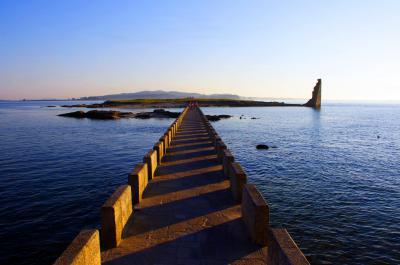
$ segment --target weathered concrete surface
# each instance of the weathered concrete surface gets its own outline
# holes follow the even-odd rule
[[[106,248],[112,248],[118,246],[121,240],[122,232],[128,220],[132,213],[132,201],[131,188],[129,185],[125,185],[118,188],[112,195],[103,205],[101,209],[101,244]]]
[[[164,153],[164,146],[163,142],[160,141],[158,142],[154,145],[153,150],[155,150],[157,153],[157,163],[160,164]]]
[[[289,234],[286,229],[279,229],[275,228],[269,230],[268,241],[269,250],[268,251],[268,264],[275,265],[308,265],[310,264]]]
[[[223,141],[221,140],[220,140],[216,142],[216,148],[217,154],[219,161],[223,162],[223,154],[224,150],[228,149],[227,148],[227,147]]]
[[[198,112],[192,109],[187,114],[171,143],[167,153],[162,159],[162,164],[157,168],[155,176],[148,184],[141,201],[125,228],[121,242],[117,248],[110,249],[102,252],[102,260],[104,264],[266,264],[267,247],[254,244],[250,238],[241,216],[241,205],[236,203],[232,196],[229,180],[224,176],[221,162],[217,159],[217,155],[214,145]]]
[[[229,175],[229,168],[231,163],[234,162],[234,157],[228,149],[224,149],[226,150],[223,150],[223,155],[222,159],[223,169],[224,174],[227,178]]]
[[[128,178],[128,182],[132,189],[132,193],[133,201],[134,204],[139,203],[142,199],[143,193],[145,189],[147,186],[149,178],[148,175],[148,169],[147,164],[141,163],[139,163],[129,175]]]
[[[100,252],[100,248],[99,231],[95,229],[90,230],[82,230],[78,235],[71,243],[58,259],[55,261],[54,265],[101,265]]]
[[[267,245],[267,238],[269,226],[269,208],[265,200],[254,184],[246,184],[243,189],[242,202],[242,213],[243,219],[247,227],[251,237],[254,242],[261,245]]]
[[[234,162],[230,164],[229,170],[229,174],[230,186],[232,194],[234,198],[237,203],[241,203],[242,199],[242,193],[244,185],[247,183],[247,176],[243,169],[242,168],[239,163]]]
[[[149,180],[153,179],[158,163],[157,162],[158,158],[157,157],[157,151],[153,150],[151,150],[145,155],[143,159],[143,163],[147,164],[148,174],[148,178]]]

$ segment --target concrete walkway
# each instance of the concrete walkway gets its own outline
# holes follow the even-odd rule
[[[217,159],[215,149],[200,117],[196,110],[189,110],[183,121],[181,126],[162,160],[162,164],[157,169],[155,178],[148,184],[141,202],[135,209],[123,233],[123,239],[118,247],[102,252],[101,257],[104,264],[262,264],[266,263],[267,248],[256,245],[251,242],[241,217],[241,206],[234,203],[229,186],[229,182],[223,174],[221,164]]]

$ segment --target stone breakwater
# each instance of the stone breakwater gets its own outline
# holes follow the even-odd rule
[[[54,264],[96,265],[101,264],[270,264],[290,264],[297,265],[310,264],[285,229],[269,227],[269,206],[255,185],[247,183],[247,175],[199,108],[195,107],[190,108],[186,107],[165,133],[128,176],[127,183],[119,187],[104,204],[101,208],[101,230],[91,229],[81,231]]]

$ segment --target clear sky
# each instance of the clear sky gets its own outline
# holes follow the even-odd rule
[[[323,78],[323,99],[400,100],[400,1],[368,0],[303,1],[199,0],[119,1],[81,0],[49,1],[29,0],[0,0],[0,99],[38,98],[64,98],[159,89],[211,93],[232,93],[244,96],[290,98],[309,98],[317,78]]]

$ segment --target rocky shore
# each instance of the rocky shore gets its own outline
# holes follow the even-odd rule
[[[87,112],[82,111],[78,111],[61,114],[57,115],[60,116],[64,117],[81,118],[98,119],[105,120],[115,119],[126,118],[131,118],[135,116],[133,115],[136,115],[131,112],[108,111],[107,111],[92,110]]]
[[[156,109],[151,112],[141,112],[137,113],[116,111],[108,110],[93,110],[85,112],[86,111],[78,111],[61,114],[57,115],[63,117],[79,118],[79,119],[83,118],[103,120],[114,120],[124,118],[148,119],[153,118],[177,118],[180,114],[180,112],[175,112],[167,111],[163,109]],[[217,121],[223,119],[227,119],[233,116],[227,115],[206,115],[210,121]]]

